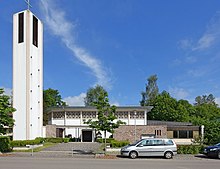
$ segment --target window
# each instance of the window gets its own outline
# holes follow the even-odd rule
[[[164,145],[163,140],[154,140],[153,143],[154,146],[161,145],[163,145],[163,143]]]
[[[183,130],[181,131],[179,131],[179,138],[187,138],[187,131]]]
[[[173,145],[174,144],[172,140],[165,140],[165,145]]]
[[[173,138],[178,138],[178,131],[173,131]]]
[[[193,138],[193,131],[188,131],[188,136],[189,138]]]
[[[34,15],[33,18],[33,46],[34,44],[37,48],[38,46],[38,20]]]
[[[193,138],[193,131],[188,130],[190,131],[184,130],[180,130],[178,131],[173,131],[173,138]]]
[[[155,130],[155,135],[157,136],[161,136],[161,130]]]
[[[24,13],[19,13],[18,16],[18,43],[20,43],[24,42]]]

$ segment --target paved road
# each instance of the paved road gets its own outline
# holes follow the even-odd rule
[[[180,158],[168,160],[164,159],[156,158],[152,158],[130,159],[126,158],[110,159],[99,159],[87,158],[89,159],[81,158],[45,158],[23,157],[0,157],[0,169],[114,169],[134,169],[138,168],[139,169],[210,169],[220,169],[220,160],[216,159],[198,158],[187,159],[187,158],[182,159]]]

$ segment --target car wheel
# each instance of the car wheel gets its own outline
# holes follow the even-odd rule
[[[219,150],[217,157],[219,160],[220,158],[220,152]]]
[[[166,153],[165,151],[164,157],[167,159],[171,159],[173,157],[173,153],[169,151],[167,151]]]
[[[133,151],[132,152],[131,151],[129,155],[130,157],[130,158],[134,159],[138,156],[137,152]]]

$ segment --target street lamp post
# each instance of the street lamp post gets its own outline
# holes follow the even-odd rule
[[[62,106],[64,113],[64,139],[66,135],[66,113],[65,108],[66,107]]]
[[[136,142],[136,114],[137,114],[135,110],[134,113],[134,130],[135,140]]]

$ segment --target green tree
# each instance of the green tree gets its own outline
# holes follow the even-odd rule
[[[195,99],[195,103],[196,101],[195,105],[200,106],[198,105],[206,104],[210,104],[216,106],[218,105],[215,103],[215,96],[214,98],[213,94],[209,94],[207,97],[207,95],[197,96]]]
[[[157,84],[157,75],[153,75],[151,76],[147,79],[148,81],[148,85],[147,83],[145,92],[143,92],[141,93],[142,97],[142,100],[140,102],[141,106],[149,106],[153,104],[154,100],[159,93],[159,90]]]
[[[44,125],[48,124],[48,120],[47,109],[51,107],[64,106],[66,106],[66,103],[63,101],[62,100],[61,95],[60,95],[58,90],[55,90],[50,88],[48,89],[43,91],[43,125]]]
[[[185,108],[183,104],[179,103],[176,99],[172,98],[168,92],[164,91],[161,94],[157,95],[155,99],[154,98],[153,108],[148,114],[148,118],[152,120],[172,121],[188,121],[189,117],[187,109]]]
[[[10,102],[10,97],[4,94],[4,89],[1,88],[0,91],[0,135],[2,134],[6,134],[6,131],[4,127],[13,127],[14,123],[13,116],[12,118],[12,114],[15,110],[12,106]]]
[[[101,93],[107,92],[102,86],[98,85],[94,86],[96,87],[92,87],[87,90],[86,96],[84,100],[85,106],[93,106],[93,103],[98,101],[98,99]]]
[[[126,124],[120,120],[119,120],[115,122],[115,121],[117,118],[115,115],[116,110],[116,106],[110,106],[108,97],[108,93],[104,91],[101,91],[99,95],[97,101],[93,102],[93,105],[97,108],[98,114],[98,120],[94,120],[90,119],[89,120],[85,122],[85,124],[89,124],[89,128],[90,127],[97,130],[98,131],[104,131],[105,145],[105,151],[106,149],[106,132],[114,133],[114,129],[118,128],[121,124]]]
[[[191,123],[192,121],[193,125],[197,125],[199,126],[204,125],[204,143],[208,145],[212,145],[218,143],[219,143],[220,137],[220,121],[216,120],[209,120],[205,118],[193,116],[192,118],[191,116]]]

